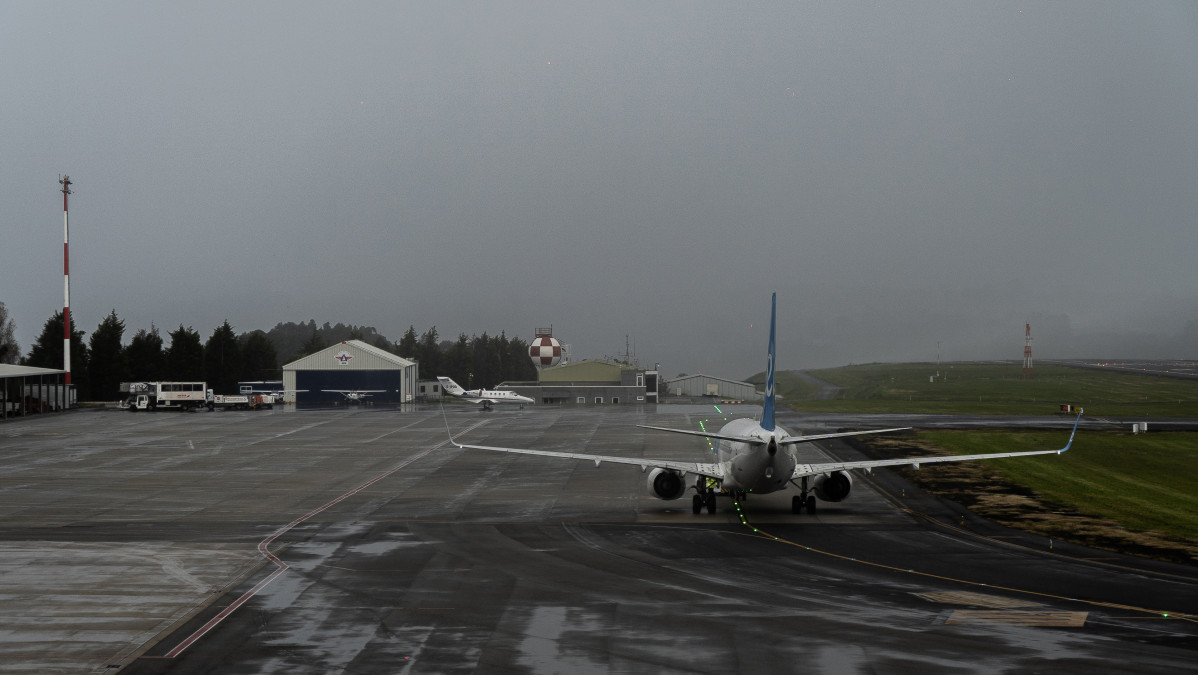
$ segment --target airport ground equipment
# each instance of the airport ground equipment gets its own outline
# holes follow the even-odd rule
[[[129,394],[120,404],[120,408],[132,411],[142,410],[171,409],[192,410],[208,406],[213,400],[212,390],[207,388],[205,382],[130,382],[121,384],[121,391]]]

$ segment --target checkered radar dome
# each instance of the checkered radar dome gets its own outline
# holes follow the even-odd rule
[[[562,346],[556,338],[545,336],[534,338],[529,348],[529,355],[535,365],[542,368],[554,366],[560,364],[562,353]]]

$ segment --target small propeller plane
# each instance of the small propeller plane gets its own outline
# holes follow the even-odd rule
[[[357,405],[362,403],[364,399],[375,393],[384,393],[388,390],[344,390],[322,389],[321,392],[337,393],[342,394],[350,405]]]
[[[534,399],[517,394],[513,391],[501,390],[489,390],[483,389],[465,390],[453,380],[447,377],[437,377],[443,391],[448,395],[474,403],[482,403],[482,409],[490,410],[493,403],[520,403],[522,407],[527,403],[534,403]]]
[[[1080,410],[1067,444],[1059,449],[985,454],[918,457],[842,462],[800,463],[792,451],[797,444],[829,439],[907,430],[911,427],[809,435],[796,435],[775,424],[775,356],[776,292],[772,297],[764,406],[760,422],[747,418],[731,420],[716,433],[639,425],[643,428],[666,432],[692,435],[718,440],[713,462],[691,462],[463,444],[450,435],[450,442],[460,448],[593,461],[597,467],[604,462],[639,466],[643,472],[648,470],[648,490],[654,496],[665,501],[681,498],[688,490],[688,476],[694,476],[692,506],[695,515],[704,509],[715,514],[717,495],[741,501],[751,494],[771,493],[794,485],[800,492],[792,497],[792,513],[816,513],[816,498],[829,502],[841,502],[849,496],[852,485],[851,470],[904,465],[917,468],[922,464],[1055,454],[1065,453],[1071,446],[1081,417]]]

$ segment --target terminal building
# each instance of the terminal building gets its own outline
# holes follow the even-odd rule
[[[588,359],[541,369],[538,373],[538,382],[512,382],[499,385],[496,389],[509,390],[532,399],[539,404],[562,405],[640,405],[658,402],[658,372],[611,360]]]
[[[284,402],[302,405],[330,405],[351,400],[344,394],[329,390],[340,390],[344,392],[370,392],[369,397],[362,399],[366,403],[389,404],[410,403],[414,401],[418,379],[418,367],[416,363],[359,340],[348,340],[283,365]]]

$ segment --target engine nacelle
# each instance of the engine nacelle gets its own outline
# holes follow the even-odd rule
[[[674,500],[684,496],[687,487],[682,474],[671,470],[660,468],[655,468],[650,473],[647,480],[649,490],[652,495],[663,500]]]
[[[841,502],[849,495],[852,485],[851,475],[845,471],[834,471],[829,473],[819,475],[814,478],[811,489],[820,500],[828,502]]]

